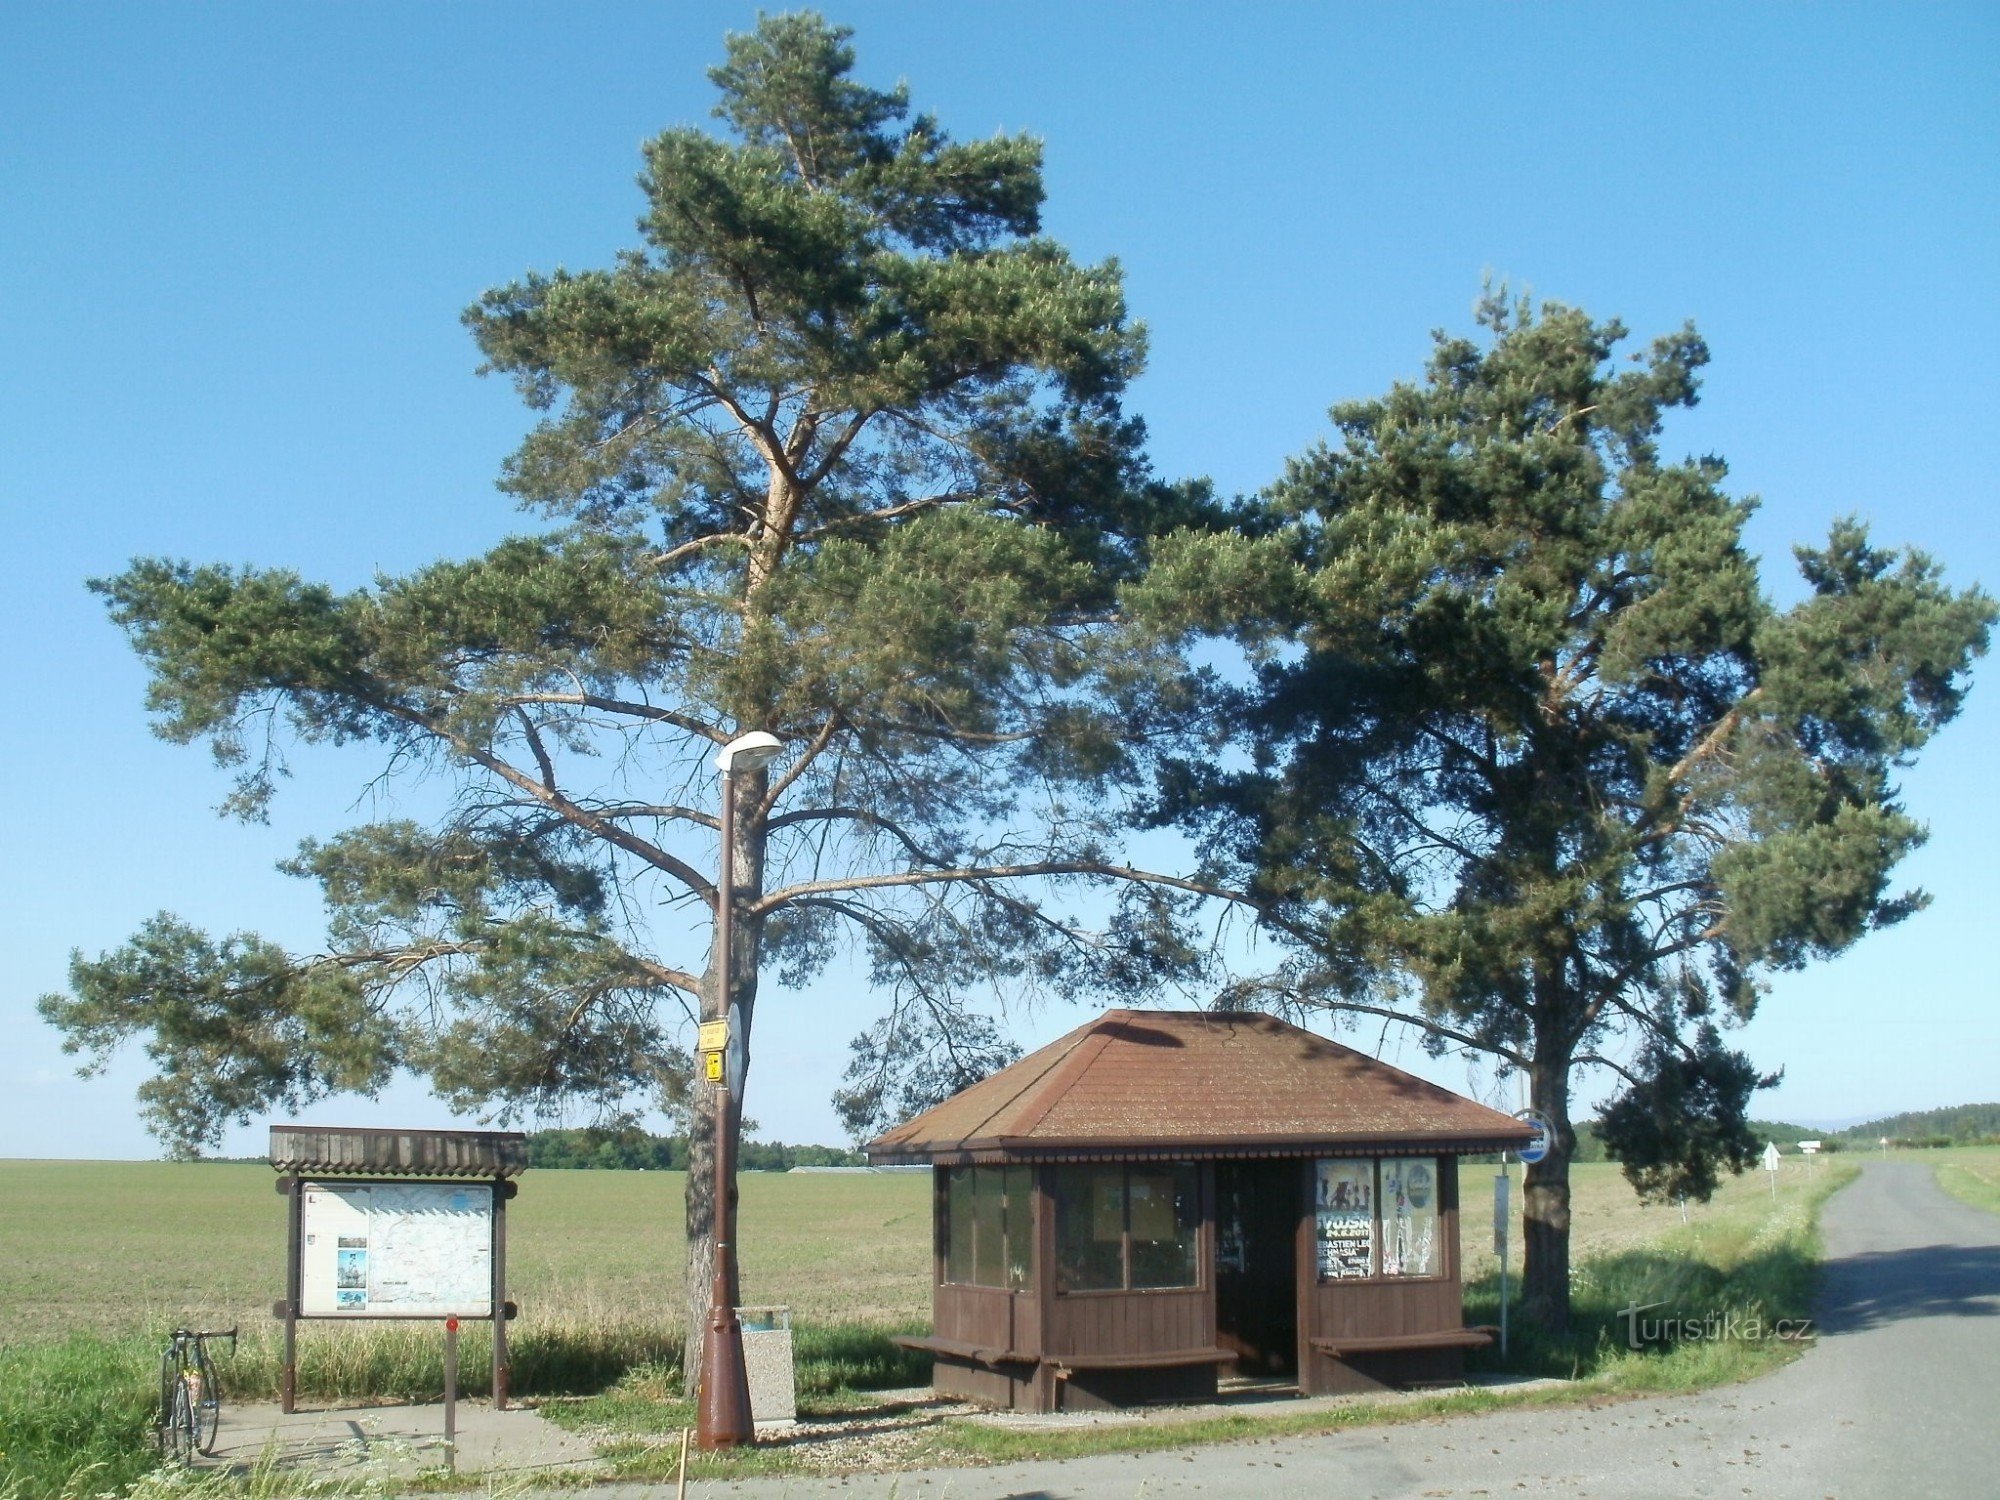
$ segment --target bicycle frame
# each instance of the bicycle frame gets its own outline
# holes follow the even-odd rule
[[[238,1331],[198,1331],[184,1328],[174,1330],[162,1355],[161,1404],[157,1433],[162,1456],[191,1465],[196,1454],[214,1455],[220,1419],[220,1387],[208,1349],[208,1340],[228,1338],[234,1353]]]

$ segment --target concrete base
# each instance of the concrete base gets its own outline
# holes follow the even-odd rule
[[[443,1404],[361,1407],[284,1413],[275,1405],[233,1403],[225,1399],[215,1458],[202,1461],[205,1466],[244,1470],[269,1462],[282,1470],[344,1477],[402,1477],[447,1466],[443,1438]],[[460,1401],[457,1408],[457,1469],[463,1473],[524,1470],[587,1470],[598,1462],[592,1444],[542,1419],[534,1410],[518,1407],[498,1412],[485,1402]]]

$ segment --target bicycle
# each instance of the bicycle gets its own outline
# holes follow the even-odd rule
[[[157,1427],[157,1442],[163,1458],[191,1465],[196,1454],[213,1456],[219,1426],[221,1389],[208,1348],[208,1340],[228,1338],[233,1353],[236,1347],[238,1328],[222,1331],[199,1331],[183,1328],[174,1330],[162,1355],[160,1418]]]

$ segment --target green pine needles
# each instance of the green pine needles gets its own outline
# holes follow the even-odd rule
[[[1657,442],[1667,412],[1693,405],[1708,348],[1690,327],[1614,364],[1625,329],[1558,305],[1535,308],[1496,294],[1482,306],[1483,341],[1440,336],[1423,381],[1333,409],[1337,438],[1294,461],[1231,538],[1175,539],[1138,593],[1159,621],[1227,634],[1253,649],[1252,680],[1213,686],[1219,749],[1168,766],[1165,812],[1204,837],[1209,879],[1253,892],[1267,921],[1293,940],[1283,971],[1240,983],[1226,1002],[1327,1010],[1414,1025],[1434,1051],[1466,1049],[1524,1073],[1559,1142],[1528,1174],[1526,1292],[1533,1312],[1556,1328],[1566,1319],[1571,1080],[1579,1065],[1609,1068],[1623,1090],[1601,1121],[1605,1141],[1643,1190],[1702,1196],[1755,1152],[1746,1109],[1762,1077],[1721,1035],[1754,1011],[1764,975],[1831,954],[1920,908],[1923,896],[1890,890],[1891,870],[1923,833],[1897,801],[1894,774],[1959,707],[1971,658],[1984,649],[1995,608],[1981,591],[1953,592],[1928,557],[1877,550],[1851,519],[1797,557],[1808,595],[1788,610],[1771,603],[1741,535],[1754,503],[1727,495],[1720,459],[1663,460]]]

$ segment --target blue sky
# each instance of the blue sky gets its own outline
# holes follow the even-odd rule
[[[298,568],[343,586],[482,547],[523,523],[491,483],[526,419],[506,385],[481,379],[456,315],[481,289],[535,267],[600,265],[632,238],[638,142],[666,125],[706,119],[721,35],[755,18],[740,5],[260,6],[0,7],[0,492],[13,556],[0,581],[13,714],[0,748],[9,825],[0,888],[0,1155],[151,1155],[131,1101],[142,1059],[79,1082],[31,1005],[62,980],[69,950],[111,947],[156,910],[312,946],[319,922],[311,891],[272,869],[300,838],[384,809],[364,756],[308,753],[262,829],[215,819],[225,783],[202,754],[149,736],[138,664],[81,583],[144,553]],[[1781,598],[1792,589],[1788,550],[1846,511],[1945,560],[1954,581],[2000,584],[1991,454],[2000,347],[2000,11],[1974,7],[1379,7],[1014,4],[986,6],[842,5],[868,82],[901,78],[960,137],[1026,128],[1048,142],[1048,228],[1085,257],[1118,256],[1153,345],[1136,395],[1160,470],[1253,489],[1325,429],[1326,406],[1418,371],[1433,327],[1464,330],[1485,274],[1625,320],[1644,338],[1694,318],[1715,350],[1702,405],[1668,432],[1668,449],[1725,455],[1737,490],[1764,498],[1752,535]],[[1786,1079],[1760,1110],[1810,1121],[2000,1096],[2000,1016],[1989,954],[2000,825],[1988,750],[2000,728],[2000,684],[1985,681],[1904,786],[1934,836],[1906,872],[1936,895],[1931,910],[1823,968],[1780,978],[1742,1043]],[[838,1137],[826,1098],[872,1002],[855,974],[763,1007],[749,1111],[785,1139]],[[316,1118],[435,1123],[438,1108],[408,1086],[382,1105],[328,1104]],[[1031,1045],[1083,1018],[1060,1008],[1022,1021]],[[1427,1070],[1464,1088],[1460,1064]]]

